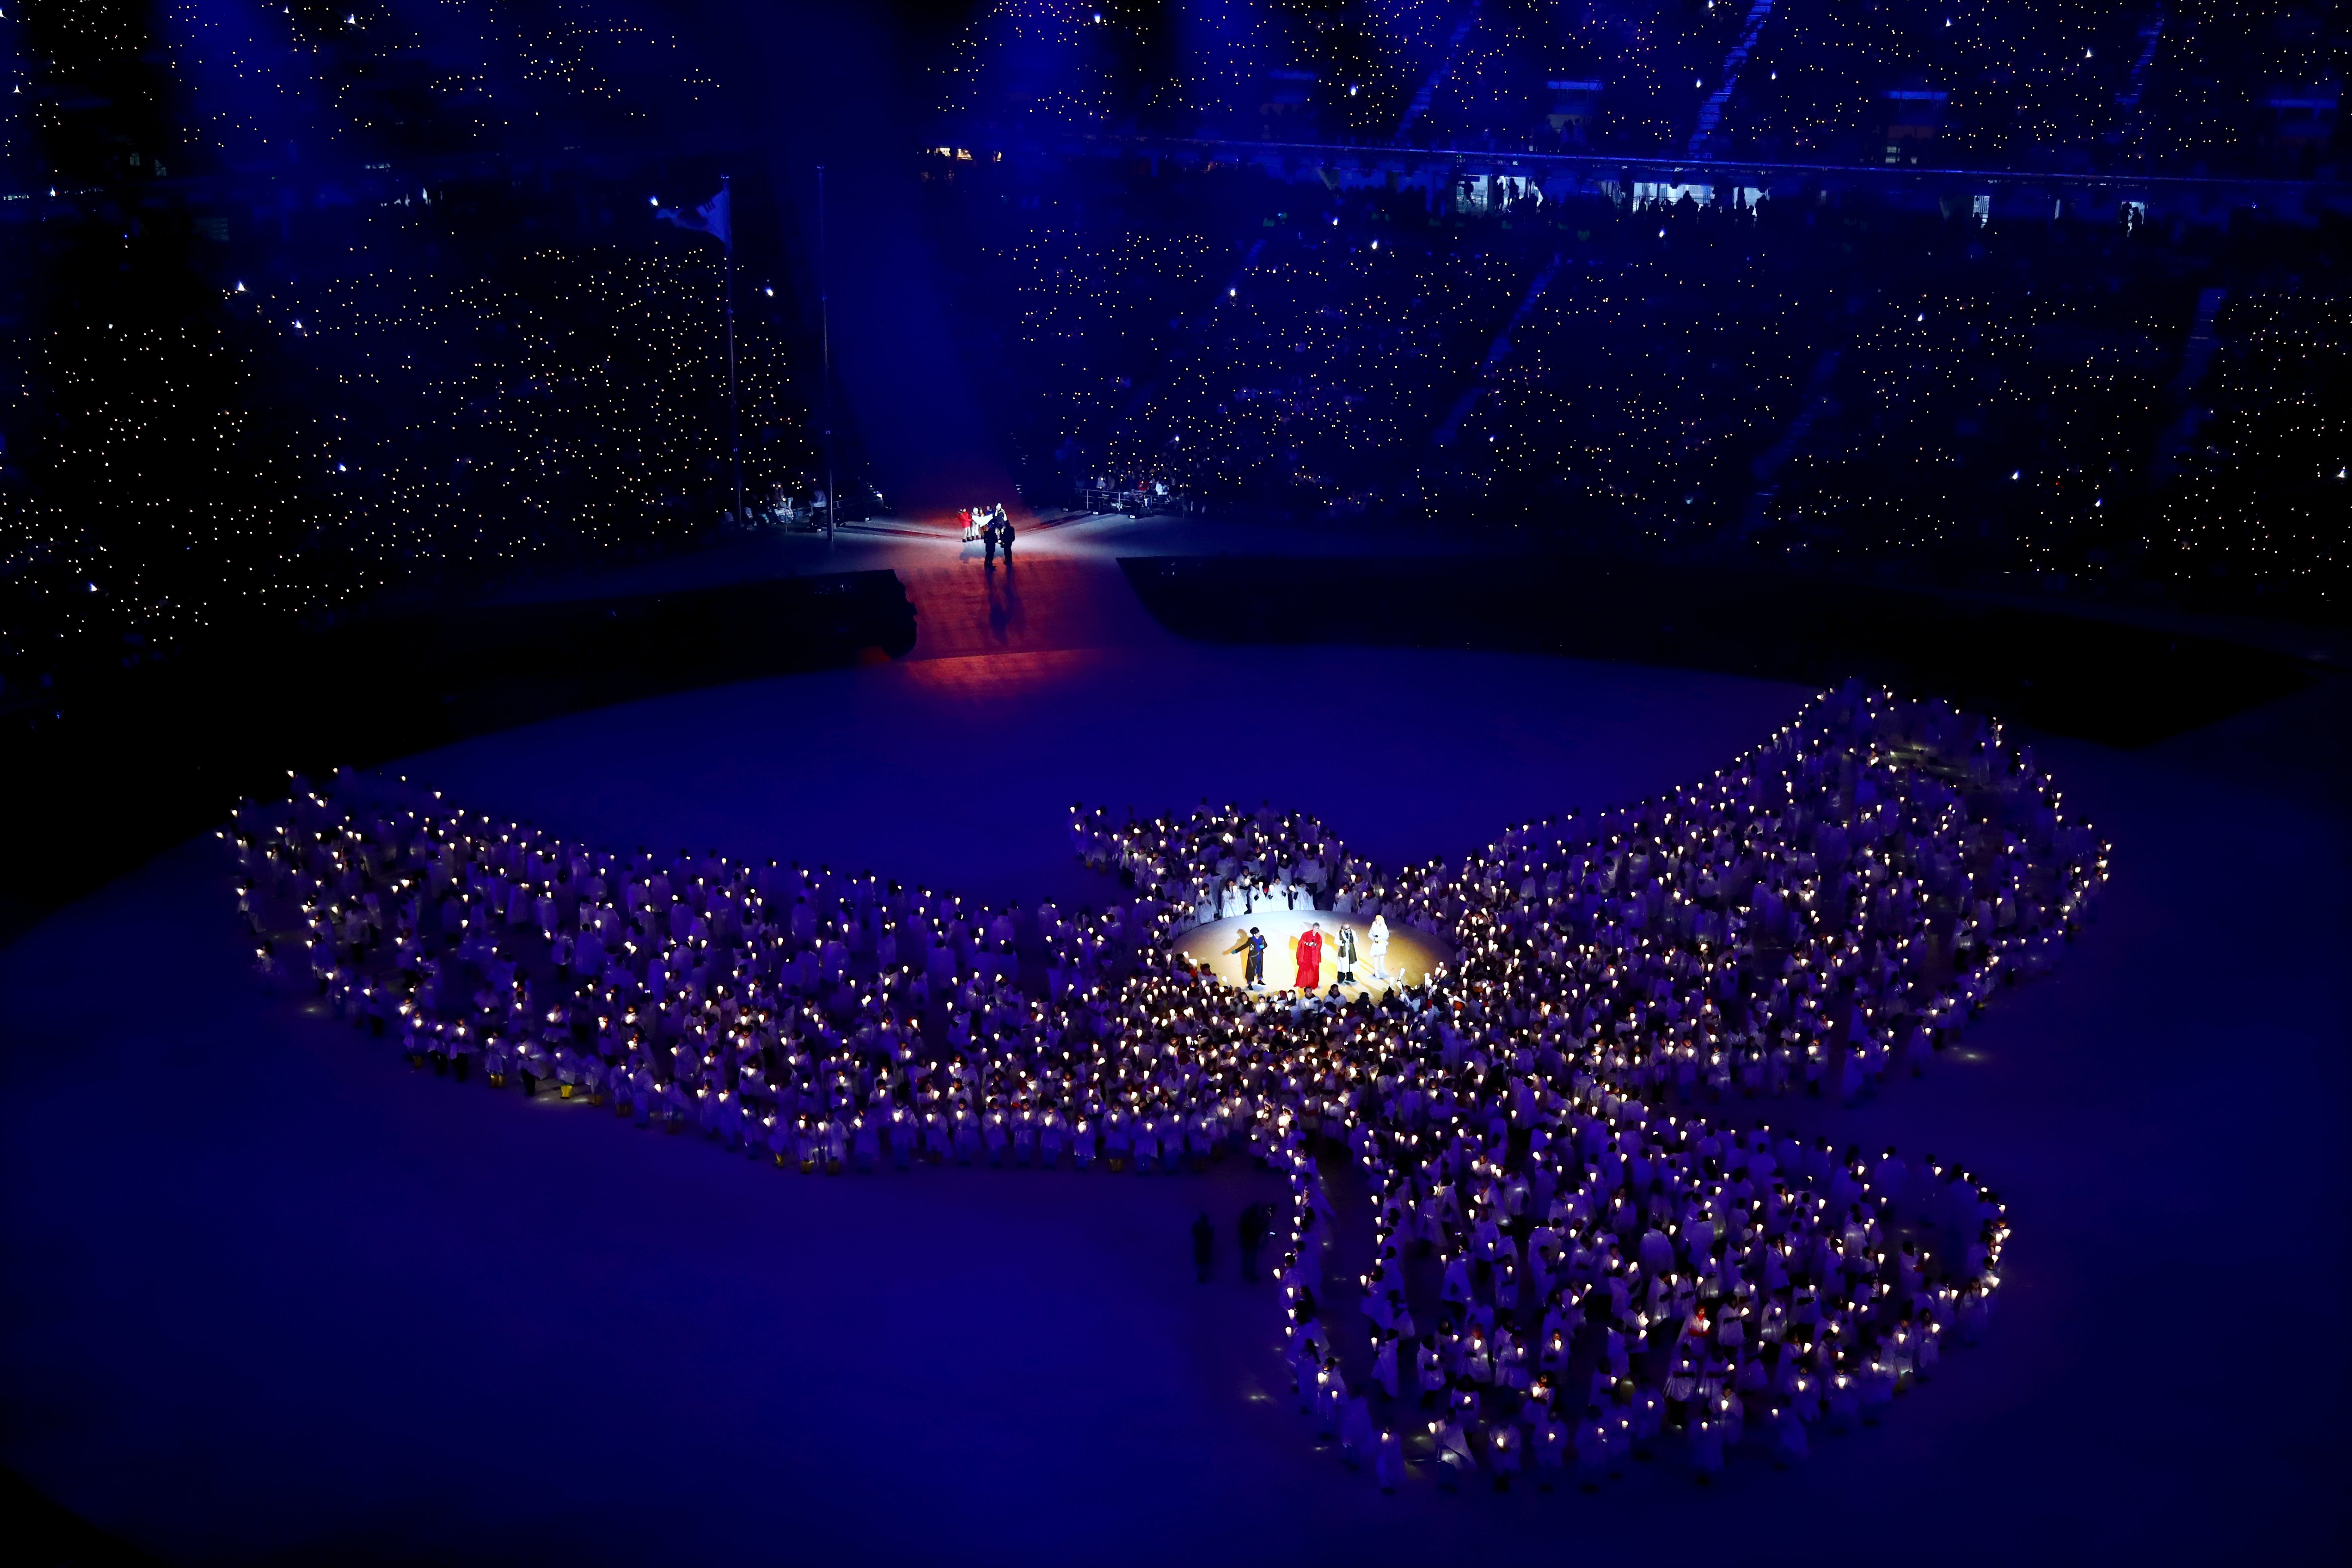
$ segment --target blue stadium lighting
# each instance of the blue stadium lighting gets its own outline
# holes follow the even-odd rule
[[[2283,1558],[2347,1423],[2200,1310],[2328,1226],[2332,1055],[2310,981],[2344,945],[2325,864],[2242,847],[2330,841],[2329,758],[2294,737],[2341,716],[2352,463],[2352,144],[2340,113],[2352,5],[1974,1],[1969,38],[1931,0],[1539,0],[376,1],[0,0],[9,34],[10,402],[0,409],[0,756],[18,834],[0,885],[0,1037],[37,1063],[0,1093],[0,1137],[24,1141],[7,1397],[72,1422],[20,1466],[177,1558],[299,1556],[383,1529],[383,1556],[479,1554],[527,1527],[564,1560],[825,1552],[913,1561],[977,1518],[1004,1539],[1097,1539],[1203,1481],[1194,1530],[1302,1557],[1400,1486],[1397,1546],[1572,1534],[1612,1555],[1654,1527],[1735,1541],[1782,1502],[1875,1540],[1975,1509],[2161,1556]],[[1195,1131],[1239,1161],[1091,1204],[1042,1264],[1011,1227],[925,1224],[982,1173],[774,1188],[878,1148],[900,1111],[1014,1164],[1049,1124],[1167,1173]],[[1927,1068],[2008,1121],[1979,1131],[2059,1241],[2018,1255],[2029,1353],[1979,1358],[1986,1393],[1878,1414],[1986,1327],[2004,1226],[1987,1188],[1871,1154],[1938,1093]],[[1462,966],[1384,1012],[1323,993],[1203,1000],[1180,935],[1270,916],[1283,975],[1353,974],[1354,948],[1282,952],[1318,908],[1435,938]],[[507,1111],[446,1115],[382,1078],[446,1047],[555,1117],[592,1106],[751,1157],[652,1187]],[[1206,1268],[1160,1300],[1195,1208],[1293,1185],[1266,1281],[1283,1360]],[[1783,723],[1769,682],[1875,667],[1917,690],[1832,690],[1712,781],[1627,810],[1696,724]],[[237,786],[289,793],[284,814],[230,824],[263,987],[199,972],[231,917],[172,845],[210,828]],[[2032,761],[2047,738],[2126,812],[2139,872],[2109,931],[2075,919],[2105,858]],[[1462,862],[1380,872],[1279,798],[1327,773],[1365,832],[1460,846],[1495,801],[1521,825]],[[385,789],[402,766],[578,818],[666,847],[632,859]],[[2002,1064],[1948,1047],[2077,941],[2105,952]],[[1063,775],[1119,798],[1033,882],[1017,848]],[[1292,1392],[1334,1463],[1223,1464]],[[1036,1401],[970,1398],[1043,1325]],[[369,1051],[321,1079],[299,1042],[334,1013]],[[1609,1490],[1612,1501],[1420,1500],[1455,1479],[1500,1491]],[[791,868],[668,849],[706,820]],[[2202,1167],[2273,1172],[2212,1225]],[[880,1349],[803,1356],[885,1300]],[[641,1202],[762,1172],[736,1207]],[[649,174],[705,202],[627,218]],[[1937,689],[2010,706],[2017,729],[1933,706]],[[1789,1096],[1811,1139],[1738,1138]],[[1811,1425],[1846,1453],[1785,1485]],[[991,907],[887,883],[935,868]],[[1896,1488],[1832,1485],[1934,1452]],[[294,778],[349,760],[360,793]],[[2095,1070],[2129,1091],[2084,1117]]]

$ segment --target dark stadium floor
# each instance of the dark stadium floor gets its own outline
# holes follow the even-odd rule
[[[1719,1552],[1768,1563],[1892,1549],[1906,1560],[2331,1561],[2343,1542],[2344,1379],[2326,1319],[2343,1291],[2344,1031],[2328,981],[2347,944],[2338,682],[2134,752],[2049,738],[2036,752],[2116,847],[2101,914],[2053,977],[2000,994],[1960,1049],[1853,1110],[1790,1101],[1785,1114],[1869,1147],[1894,1142],[1987,1172],[2017,1224],[2000,1318],[1877,1428],[1822,1441],[1798,1471],[1742,1456],[1710,1490],[1672,1459],[1637,1467],[1602,1495],[1444,1495],[1418,1473],[1391,1498],[1321,1450],[1286,1401],[1269,1289],[1192,1280],[1187,1227],[1205,1205],[1224,1235],[1260,1178],[1234,1161],[1203,1178],[947,1170],[833,1180],[802,1177],[572,1105],[452,1085],[254,981],[215,845],[190,842],[0,949],[0,1364],[6,1466],[89,1521],[171,1561],[1409,1561],[1442,1554]],[[1181,808],[1204,794],[1307,806],[1380,858],[1463,853],[1506,819],[1636,796],[1711,769],[1795,708],[1800,689],[1720,675],[1486,652],[1182,644],[1150,625],[1105,565],[1038,559],[1017,624],[966,577],[910,581],[929,644],[904,661],[685,692],[475,739],[400,764],[462,802],[597,839],[851,862],[994,898],[1084,894],[1062,847],[1068,801]]]

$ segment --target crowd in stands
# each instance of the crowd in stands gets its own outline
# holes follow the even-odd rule
[[[107,18],[22,18],[29,70],[47,98],[89,99],[86,113],[17,125],[45,132],[8,193],[28,266],[11,297],[16,395],[0,442],[0,706],[42,679],[174,655],[261,624],[331,618],[399,591],[457,590],[519,574],[593,566],[707,537],[730,506],[723,259],[716,244],[653,227],[646,201],[671,138],[704,134],[698,98],[709,79],[615,0],[541,8],[450,6],[434,21],[432,90],[419,38],[394,16],[325,7],[103,6]],[[736,350],[747,493],[811,500],[814,330],[765,267],[738,269]],[[746,200],[772,211],[776,200],[754,170],[740,184]]]
[[[793,1171],[835,1173],[947,1161],[1171,1173],[1245,1150],[1290,1183],[1278,1277],[1299,1407],[1385,1487],[1417,1459],[1447,1483],[1603,1483],[1629,1454],[1680,1453],[1702,1480],[1740,1453],[1794,1462],[1817,1433],[1870,1422],[1986,1325],[2009,1226],[1993,1190],[1952,1164],[1795,1138],[1755,1121],[1773,1097],[1804,1090],[1852,1100],[1887,1071],[1920,1072],[2001,983],[2050,965],[2105,876],[2105,848],[1998,725],[1853,686],[1828,694],[1713,777],[1632,806],[1522,824],[1458,865],[1370,867],[1311,816],[1229,807],[1123,823],[1074,807],[1073,847],[1118,883],[1101,912],[987,908],[862,872],[600,850],[451,808],[421,790],[350,777],[235,817],[239,893],[265,975],[323,995],[388,1058],[491,1087],[587,1099],[643,1127],[694,1134]],[[1451,965],[1381,994],[1223,985],[1166,946],[1236,881],[1279,879],[1327,907],[1343,896],[1438,936]]]
[[[1155,173],[1079,171],[1056,188],[1035,171],[988,169],[938,186],[940,223],[970,242],[966,297],[975,361],[1012,394],[992,406],[1032,494],[1076,489],[1108,468],[1166,483],[1213,510],[1510,527],[1595,548],[1922,574],[1999,585],[2284,597],[2308,614],[2338,592],[2345,563],[2323,519],[2351,451],[2336,407],[2349,344],[2326,233],[2282,225],[2244,244],[2222,227],[2137,222],[2127,211],[1981,217],[1971,209],[1907,211],[1847,194],[1621,187],[1597,194],[1532,178],[1465,175],[1442,189],[1347,187],[1169,164]],[[2248,435],[2256,410],[2281,422],[2289,462],[2269,463]],[[2252,531],[2200,521],[2213,510],[2260,521]]]
[[[1864,186],[1691,184],[1461,171],[1454,184],[1369,188],[1302,163],[1284,184],[1234,166],[1073,154],[1027,162],[955,159],[923,188],[941,201],[939,259],[963,288],[961,361],[1030,503],[1073,501],[1088,475],[1213,510],[1496,525],[1595,544],[2062,586],[2220,589],[2239,608],[2274,593],[2305,614],[2340,598],[2346,331],[2331,231],[2273,226],[2261,209],[2144,223],[2070,196],[1927,213],[1880,207]],[[457,5],[432,47],[478,66],[418,85],[427,49],[395,16],[319,7],[110,9],[104,29],[28,14],[24,40],[40,90],[92,105],[57,123],[21,117],[3,152],[43,237],[20,300],[18,391],[0,438],[0,704],[31,703],[52,673],[134,665],[268,618],[326,620],[395,595],[667,549],[705,537],[730,508],[719,248],[641,221],[665,140],[712,133],[707,75],[623,0],[519,12]],[[1221,1],[1005,0],[975,17],[948,72],[950,124],[1685,155],[1820,163],[2305,176],[2335,168],[2341,21],[2308,5],[1831,6],[1822,0],[1481,0]],[[814,499],[813,313],[772,246],[737,279],[745,490],[782,519]],[[844,491],[866,495],[855,420],[842,419]],[[742,213],[792,205],[746,170]],[[74,192],[136,191],[145,219]]]
[[[14,643],[39,659],[38,634],[102,607],[142,650],[168,651],[266,617],[331,615],[418,582],[479,583],[519,573],[588,567],[709,537],[729,506],[725,334],[718,248],[617,230],[610,205],[558,244],[469,209],[479,192],[454,183],[420,200],[353,211],[328,257],[288,274],[257,267],[215,290],[204,327],[78,324],[35,345],[55,374],[37,412],[59,431],[89,434],[51,443],[37,483],[0,496]],[[817,461],[796,379],[797,335],[760,297],[740,301],[738,351],[748,489],[806,503]],[[236,410],[217,425],[180,424],[189,406]],[[434,253],[467,258],[455,276],[430,262]]]
[[[1717,155],[1842,164],[2066,169],[2164,167],[2181,172],[2305,175],[2333,164],[2345,24],[2324,7],[2294,0],[2246,7],[2208,0],[2126,5],[2000,0],[1962,7],[1925,0],[1859,6],[1825,0],[1485,0],[1450,6],[1429,0],[993,0],[964,26],[944,71],[942,106],[957,121],[1007,134],[1130,130],[1267,140],[1682,156],[1697,144]]]

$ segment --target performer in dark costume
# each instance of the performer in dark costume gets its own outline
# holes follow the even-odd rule
[[[1237,933],[1235,942],[1224,952],[1229,955],[1246,952],[1244,980],[1244,986],[1253,986],[1263,983],[1265,954],[1267,943],[1258,928],[1251,927],[1244,932]]]
[[[1351,926],[1342,922],[1339,928],[1335,941],[1336,983],[1342,985],[1356,984],[1355,969],[1359,956],[1358,942]]]

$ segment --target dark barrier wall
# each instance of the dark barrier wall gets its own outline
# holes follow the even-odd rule
[[[1177,635],[1216,642],[1345,643],[1483,648],[1707,669],[1828,686],[1854,675],[1912,695],[1937,696],[2034,728],[2123,747],[2144,745],[2300,688],[2313,676],[2298,660],[2231,643],[2105,620],[1874,586],[1598,559],[1126,558],[1121,563],[1151,615]]]
[[[319,776],[341,764],[364,767],[478,734],[668,691],[903,656],[915,643],[914,611],[895,574],[886,571],[789,579],[634,597],[470,606],[232,647],[202,660],[138,669],[52,704],[18,708],[6,715],[0,794],[13,832],[0,882],[0,941],[39,916],[220,820],[238,796],[283,795],[289,770]]]

